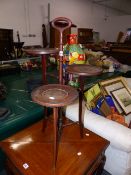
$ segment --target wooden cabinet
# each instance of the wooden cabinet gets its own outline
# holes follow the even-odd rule
[[[113,46],[109,49],[111,50],[103,50],[103,51],[106,55],[111,56],[113,57],[121,63],[124,64],[131,66],[131,46],[127,46],[125,45],[121,46],[117,45],[119,46]]]
[[[60,34],[58,30],[54,29],[51,25],[50,23],[50,47],[52,48],[57,47],[55,48],[59,48],[60,40]],[[67,35],[71,33],[71,28],[67,28],[69,29],[64,30],[63,35],[63,44],[66,44],[67,42]]]
[[[93,29],[83,28],[78,28],[78,43],[82,44],[86,44],[90,42],[93,42]]]
[[[10,52],[13,50],[13,29],[0,29],[0,61],[5,60],[7,60],[11,58]]]

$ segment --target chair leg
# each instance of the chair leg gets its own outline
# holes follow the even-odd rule
[[[44,132],[47,126],[48,119],[47,115],[48,117],[48,111],[47,107],[44,107],[44,117],[43,122],[42,131]]]
[[[81,138],[83,138],[83,136],[84,124],[83,123],[84,121],[82,113],[82,104],[83,98],[84,84],[84,77],[80,76],[79,79],[80,88],[79,93],[79,119],[80,133]]]
[[[54,169],[56,166],[58,152],[58,114],[59,110],[58,112],[58,107],[54,107],[53,110],[54,125]]]

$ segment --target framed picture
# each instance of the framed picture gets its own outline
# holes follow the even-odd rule
[[[105,95],[111,95],[114,101],[115,105],[117,109],[120,114],[123,113],[123,108],[121,108],[121,107],[115,99],[115,97],[114,99],[111,92],[118,89],[122,88],[126,88],[130,93],[131,91],[127,85],[123,77],[122,78],[121,76],[116,78],[105,80],[106,81],[102,81],[99,83],[102,88]]]
[[[123,110],[126,115],[130,113],[131,113],[131,93],[124,87],[125,88],[121,88],[111,92],[114,97]]]
[[[90,109],[95,106],[95,103],[97,100],[102,94],[101,95],[101,90],[99,86],[99,84],[95,84],[95,85],[86,91],[84,93],[84,100],[85,98],[87,108]]]

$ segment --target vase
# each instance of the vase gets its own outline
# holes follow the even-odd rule
[[[65,63],[67,60],[69,65],[74,64],[84,64],[85,62],[85,54],[81,47],[80,46],[77,42],[77,35],[75,34],[71,34],[67,35],[67,43],[64,47],[63,51],[64,55],[64,59]]]
[[[66,67],[69,65],[74,64],[84,64],[85,62],[85,54],[81,47],[80,46],[77,42],[77,35],[75,34],[71,34],[67,35],[67,43],[64,47],[63,52],[63,73],[65,74]],[[78,77],[74,75],[70,75],[68,78],[68,84],[70,85],[78,88],[79,87],[78,78]]]

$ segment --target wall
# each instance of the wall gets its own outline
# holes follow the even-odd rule
[[[107,24],[104,19],[107,13],[109,17],[118,15],[120,13],[109,9],[106,9],[101,6],[95,5],[97,4],[93,4],[88,0],[54,0],[1,0],[0,3],[0,28],[9,28],[14,30],[14,41],[17,41],[17,36],[16,34],[18,30],[20,34],[20,39],[25,42],[25,45],[41,45],[42,43],[42,27],[41,27],[43,23],[47,25],[48,23],[48,3],[50,3],[50,18],[51,20],[59,16],[64,16],[70,18],[74,24],[75,24],[79,27],[92,28],[96,31],[101,32],[101,38],[107,37],[105,38],[108,39],[108,31],[109,21]],[[34,37],[29,37],[29,34],[37,35]],[[114,32],[115,28],[116,27],[112,27],[112,32]],[[77,32],[75,28],[73,32]],[[114,36],[112,34],[112,40]],[[115,25],[115,20],[114,23]]]
[[[115,42],[117,39],[118,34],[120,31],[124,33],[125,35],[123,37],[122,41],[124,41],[126,34],[126,30],[129,28],[131,28],[131,15],[127,15],[129,16],[116,16],[108,18],[107,19],[103,24],[102,22],[97,25],[97,28],[100,32],[101,30],[101,36],[107,41],[111,41]],[[106,30],[103,30],[104,29]]]
[[[20,35],[20,39],[25,42],[25,45],[38,44],[38,45],[42,43],[42,25],[45,21],[44,22],[45,16],[45,9],[44,9],[47,4],[48,3],[43,3],[43,0],[36,0],[38,1],[32,0],[28,0],[30,1],[24,0],[1,0],[0,3],[0,28],[9,28],[14,30],[14,41],[17,41],[17,31],[19,31]],[[29,37],[29,34],[34,34],[37,36],[35,37]]]

